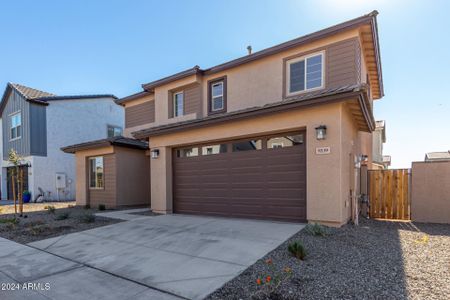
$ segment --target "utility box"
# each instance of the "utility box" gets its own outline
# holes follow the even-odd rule
[[[66,180],[66,174],[62,173],[56,173],[56,189],[65,189],[67,187]]]

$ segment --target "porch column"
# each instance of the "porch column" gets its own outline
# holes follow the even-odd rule
[[[150,166],[151,177],[151,207],[154,212],[166,214],[173,212],[172,182],[172,155],[171,148],[167,147],[155,147],[150,150],[159,150],[159,158],[151,158]]]

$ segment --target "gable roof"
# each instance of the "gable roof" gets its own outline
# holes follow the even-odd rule
[[[34,99],[45,97],[57,96],[53,94],[32,88],[18,84],[14,83],[8,83],[25,98],[29,100]]]
[[[207,69],[202,69],[198,66],[148,83],[142,84],[142,88],[146,91],[153,92],[156,87],[196,74],[203,74],[207,75],[216,73],[278,53],[284,51],[330,36],[343,31],[356,28],[363,25],[369,25],[371,30],[371,42],[373,46],[374,63],[377,73],[378,87],[379,91],[377,93],[380,99],[384,94],[380,54],[378,38],[378,29],[376,17],[379,13],[375,10],[370,13],[362,16],[300,37],[253,53],[212,67]],[[131,100],[126,97],[119,100],[122,103]]]
[[[15,83],[8,83],[7,85],[0,104],[0,116],[3,111],[6,105],[10,93],[14,90],[22,96],[26,101],[42,105],[48,105],[50,101],[61,100],[84,99],[109,98],[117,99],[117,97],[111,94],[82,95],[60,96],[50,93]]]
[[[118,146],[122,147],[138,149],[147,150],[148,148],[148,143],[138,140],[132,138],[128,138],[121,136],[114,137],[103,139],[81,143],[60,148],[64,153],[74,153],[78,151],[110,146]]]

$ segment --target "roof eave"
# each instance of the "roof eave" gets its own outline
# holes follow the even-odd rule
[[[235,113],[228,113],[216,118],[192,120],[182,124],[175,124],[162,128],[150,128],[134,132],[132,132],[133,137],[137,139],[145,139],[150,137],[199,127],[207,125],[211,125],[256,116],[271,114],[288,110],[294,108],[307,107],[337,102],[341,102],[347,99],[351,99],[358,98],[361,104],[361,109],[370,132],[375,128],[373,116],[367,106],[367,92],[365,88],[359,88],[354,90],[338,94],[334,94],[322,96],[315,98],[303,100],[295,102],[283,103],[276,104],[268,107],[258,107],[253,110],[246,111]]]
[[[140,98],[151,94],[151,92],[145,91],[146,90],[139,92],[122,98],[115,100],[115,103],[122,106],[126,103]]]
[[[171,75],[155,81],[141,85],[144,90],[148,92],[153,92],[156,87],[172,82],[178,80],[194,75],[204,72],[201,70],[199,66],[194,66],[194,67],[184,71]]]

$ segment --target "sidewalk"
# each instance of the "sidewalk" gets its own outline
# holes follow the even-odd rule
[[[19,300],[28,299],[32,300],[67,299],[79,300],[90,299],[94,300],[101,299],[149,299],[176,300],[182,299],[146,286],[70,260],[24,245],[5,239],[0,237],[0,286],[8,290],[0,290],[0,299]]]

